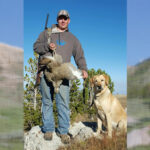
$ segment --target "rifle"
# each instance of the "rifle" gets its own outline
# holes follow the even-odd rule
[[[41,75],[42,69],[39,64],[39,59],[40,59],[39,57],[38,62],[37,73],[36,78],[35,87],[34,85],[35,88],[39,86],[40,84],[41,79]],[[47,27],[48,22],[49,14],[47,14],[45,25],[45,30],[49,29]]]
[[[48,13],[47,16],[45,24],[45,31],[47,28],[47,26],[49,15]]]

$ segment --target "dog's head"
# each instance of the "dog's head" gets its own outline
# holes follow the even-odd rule
[[[109,81],[109,76],[108,76],[104,74],[100,74],[102,75],[97,75],[93,76],[90,80],[90,86],[92,89],[93,87],[95,91],[96,89],[96,92],[101,92],[107,85],[108,87]]]

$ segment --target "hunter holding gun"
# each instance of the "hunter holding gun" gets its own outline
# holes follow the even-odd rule
[[[52,51],[55,50],[58,54],[62,56],[63,60],[63,62],[70,62],[72,56],[74,57],[76,64],[81,71],[82,69],[83,77],[84,79],[88,77],[87,71],[87,67],[85,59],[83,50],[79,41],[68,29],[68,26],[70,22],[70,16],[67,10],[61,10],[58,12],[57,19],[57,23],[59,24],[54,25],[50,28],[47,29],[40,33],[39,37],[38,38],[34,44],[34,51],[40,55],[40,57],[42,57],[48,55],[52,55]],[[56,94],[56,104],[58,115],[58,123],[57,134],[61,139],[61,141],[65,144],[69,143],[70,141],[70,137],[68,133],[70,131],[68,131],[70,124],[70,115],[69,100],[70,102],[69,95],[70,89],[68,80],[64,79],[63,82],[60,87],[59,93]],[[43,74],[41,78],[40,84],[40,88],[42,96],[42,118],[43,124],[42,131],[44,132],[44,136],[45,140],[52,140],[53,133],[55,130],[55,124],[53,114],[53,101],[52,97],[54,93],[54,89],[53,88],[52,83],[48,82]]]

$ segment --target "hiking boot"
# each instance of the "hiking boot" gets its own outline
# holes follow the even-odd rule
[[[57,135],[61,138],[61,142],[65,144],[69,144],[70,142],[70,136],[67,134],[58,134],[57,132]]]
[[[45,133],[44,134],[44,139],[47,140],[52,140],[53,134],[52,132],[47,132]]]

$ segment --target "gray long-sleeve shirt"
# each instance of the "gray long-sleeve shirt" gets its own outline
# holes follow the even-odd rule
[[[71,60],[71,56],[73,56],[75,60],[76,64],[77,65],[79,69],[83,70],[87,70],[87,67],[85,59],[83,50],[79,41],[73,34],[67,31],[63,32],[57,32],[56,27],[52,29],[51,40],[51,42],[56,44],[56,50],[57,54],[61,55],[63,60],[63,62],[70,62]],[[47,30],[43,30],[45,31],[41,32],[38,38],[34,44],[34,51],[40,55],[40,56],[49,54],[51,53],[50,50],[48,42],[48,34]]]

